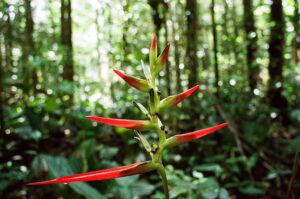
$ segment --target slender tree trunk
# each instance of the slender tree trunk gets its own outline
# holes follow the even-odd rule
[[[186,3],[187,23],[187,27],[186,38],[187,42],[186,57],[186,66],[189,67],[189,71],[188,86],[190,87],[194,86],[197,83],[198,69],[197,46],[198,41],[197,37],[198,33],[198,8],[197,1],[189,0],[187,0]]]
[[[169,5],[168,3],[164,3],[164,10],[163,21],[165,32],[165,45],[167,45],[168,41],[168,37],[169,33],[168,32],[167,17],[169,9]],[[170,72],[171,74],[170,68],[169,61],[167,61],[165,67],[165,74],[166,72],[165,76],[166,80],[167,94],[170,95],[171,95],[171,76]]]
[[[247,59],[248,77],[248,81],[251,92],[257,87],[259,76],[259,67],[256,61],[257,43],[257,36],[254,18],[253,9],[253,0],[243,0],[244,16],[244,27],[246,35],[246,43]]]
[[[158,45],[160,40],[160,35],[159,33],[161,29],[163,21],[162,17],[159,14],[159,7],[162,2],[162,0],[148,0],[148,4],[151,6],[152,10],[152,16],[155,27],[155,32],[157,39]],[[159,44],[158,47],[159,49]]]
[[[270,58],[268,69],[270,79],[268,83],[268,90],[267,95],[270,105],[278,109],[280,114],[278,119],[281,119],[284,124],[286,124],[288,120],[287,107],[288,109],[288,102],[286,98],[282,95],[283,87],[283,78],[282,74],[284,61],[283,53],[284,47],[284,26],[285,28],[283,9],[281,0],[273,0],[271,7],[271,14],[270,18],[272,25],[270,29],[270,33],[269,50],[268,48],[269,54],[269,60]]]
[[[197,50],[199,40],[198,39],[198,33],[199,35],[198,26],[198,6],[197,1],[190,0],[186,0],[186,6],[185,11],[187,19],[186,36],[186,54],[185,58],[186,58],[185,63],[188,76],[188,87],[190,88],[197,84],[198,84],[198,71],[199,63],[197,55]],[[194,96],[190,98],[190,105],[189,114],[191,119],[195,122],[199,122],[197,118],[199,118],[199,115],[195,109],[198,103],[195,97],[196,96]],[[191,124],[191,126],[193,125],[195,124]]]
[[[74,72],[73,55],[72,34],[72,29],[71,4],[71,0],[61,0],[61,43],[63,51],[63,60],[62,58],[63,66],[63,72],[62,76],[65,81],[73,82]],[[69,101],[73,102],[73,96],[74,95],[70,94],[70,99]]]
[[[5,147],[5,136],[6,136],[5,132],[5,128],[4,111],[4,77],[3,73],[4,75],[2,52],[2,33],[0,33],[0,132],[2,140],[1,141],[2,152],[4,153]]]
[[[215,6],[215,2],[216,1],[212,0],[211,9],[212,26],[213,34],[213,42],[214,60],[214,67],[215,79],[216,95],[218,98],[219,94],[219,86],[218,84],[219,80],[219,76],[218,59],[218,47],[217,40],[218,42],[217,33],[215,18],[215,12],[214,8]]]
[[[6,25],[5,23],[6,28],[4,32],[4,38],[5,56],[5,64],[7,68],[8,71],[11,71],[13,67],[12,51],[13,45],[12,30],[12,26],[9,11],[10,13],[9,9],[10,5],[6,3],[5,4],[5,14],[7,18],[6,21]]]
[[[233,44],[233,50],[235,57],[236,62],[239,63],[240,58],[239,57],[239,53],[238,49],[239,50],[237,42],[237,39],[239,36],[238,28],[239,29],[238,25],[237,16],[236,5],[235,0],[233,0],[232,3],[232,13],[233,29],[233,34],[234,32],[233,37],[234,35]]]
[[[223,0],[224,4],[224,12],[222,16],[223,20],[222,27],[222,35],[221,39],[222,43],[221,46],[222,50],[221,50],[224,55],[230,55],[230,53],[231,47],[230,49],[231,43],[231,36],[229,35],[228,24],[228,22],[231,20],[228,20],[228,15],[229,7],[227,1],[228,0]]]
[[[174,56],[176,76],[176,92],[178,93],[182,91],[181,80],[181,73],[179,65],[180,65],[180,58],[179,43],[178,39],[176,37],[177,33],[178,35],[179,30],[180,29],[176,30],[175,25],[176,22],[178,26],[177,15],[177,14],[176,10],[173,12],[172,25],[172,38],[174,46]],[[174,8],[176,9],[176,7]]]
[[[294,14],[293,21],[294,31],[293,48],[293,58],[295,63],[298,63],[300,60],[300,24],[299,9],[299,5],[298,0],[294,0]]]
[[[30,88],[32,88],[33,93],[37,93],[37,88],[38,80],[37,73],[36,69],[32,67],[30,63],[30,58],[34,58],[35,54],[35,45],[33,37],[34,31],[34,24],[32,16],[32,13],[31,0],[24,0],[25,12],[25,24],[24,41],[22,56],[22,60],[24,65],[23,69],[24,79],[24,84],[30,84]],[[30,90],[25,90],[25,95],[29,95]]]
[[[7,127],[5,123],[4,106],[5,102],[4,87],[4,76],[11,75],[13,67],[13,56],[12,52],[13,46],[12,25],[10,15],[10,4],[9,4],[5,2],[4,5],[4,14],[6,17],[6,21],[4,17],[2,18],[5,20],[1,21],[2,23],[3,31],[4,32],[0,31],[0,34],[3,34],[4,42],[3,41],[4,48],[2,46],[2,42],[1,42],[0,47],[0,52],[1,56],[0,63],[1,64],[0,69],[0,82],[0,94],[1,98],[0,103],[1,108],[0,113],[0,122],[1,130],[0,128],[1,137],[3,142],[1,144],[3,156],[3,159],[6,159],[6,145],[7,137],[5,132],[5,128]],[[5,49],[4,50],[5,54],[4,53],[4,57],[2,57],[2,49]],[[6,94],[8,98],[9,97],[14,97],[10,95],[12,94]],[[7,87],[6,91],[9,89]]]

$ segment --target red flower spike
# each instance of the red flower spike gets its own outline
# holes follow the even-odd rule
[[[197,90],[199,89],[200,85],[197,85],[193,87],[186,91],[179,94],[167,97],[161,101],[159,107],[160,109],[168,107],[177,105],[179,103],[189,96]]]
[[[114,72],[119,76],[127,83],[131,86],[135,88],[144,92],[148,92],[150,90],[150,86],[149,86],[147,81],[142,79],[127,75],[121,71],[119,70],[114,69]]]
[[[157,48],[156,35],[154,35],[152,39],[152,41],[150,46],[149,61],[151,70],[152,69],[155,67],[155,63],[157,59]]]
[[[139,162],[141,163],[130,164],[132,165],[122,166],[120,167],[101,170],[84,173],[60,177],[52,180],[38,182],[34,182],[26,184],[28,186],[40,185],[53,184],[69,183],[76,182],[92,181],[99,180],[105,180],[123,177],[149,172],[155,169],[156,169],[156,165],[154,163],[150,162]]]
[[[170,45],[169,42],[163,51],[157,59],[157,65],[154,71],[156,75],[157,74],[162,70],[162,69],[167,61],[169,52]]]
[[[153,128],[153,126],[151,122],[150,121],[140,120],[136,120],[118,119],[108,118],[92,116],[87,116],[85,117],[91,120],[109,125],[119,127],[136,130],[140,131],[149,130]]]
[[[211,127],[207,128],[192,132],[178,135],[176,135],[168,139],[164,147],[170,147],[174,146],[195,140],[207,135],[216,131],[228,125],[228,123],[224,123]]]

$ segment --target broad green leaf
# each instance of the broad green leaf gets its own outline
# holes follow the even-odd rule
[[[32,165],[32,169],[36,171],[36,172],[43,167],[42,169],[44,170],[48,170],[51,176],[55,178],[66,175],[74,174],[68,162],[64,157],[56,156],[42,155],[38,155],[33,161]],[[102,194],[92,187],[86,183],[82,182],[77,182],[79,183],[69,183],[68,186],[70,186],[74,191],[83,196],[87,199],[100,199],[105,198]]]

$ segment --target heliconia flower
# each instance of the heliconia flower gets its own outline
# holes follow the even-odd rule
[[[105,180],[112,179],[129,176],[149,172],[153,170],[157,167],[155,163],[151,162],[140,162],[138,163],[132,164],[130,165],[107,169],[77,174],[67,176],[63,176],[58,178],[46,181],[34,182],[28,183],[25,185],[30,186],[38,185],[55,184],[67,183],[88,181]]]
[[[197,85],[193,87],[186,91],[179,94],[167,97],[165,99],[161,100],[159,107],[160,109],[168,107],[177,105],[179,103],[189,96],[194,92],[199,89],[200,85]]]
[[[85,117],[91,120],[109,125],[119,127],[136,130],[140,131],[149,130],[153,128],[154,126],[150,121],[144,120],[137,120],[119,119],[108,118],[93,116],[87,116]]]
[[[151,45],[150,46],[149,61],[151,70],[153,70],[153,69],[155,66],[157,58],[157,48],[156,35],[154,35],[152,39]]]
[[[137,78],[126,74],[119,70],[114,69],[114,72],[119,76],[127,83],[131,86],[135,88],[144,92],[148,92],[150,90],[150,86],[149,86],[147,81],[143,79]]]
[[[167,140],[165,145],[163,146],[166,148],[174,146],[195,140],[207,135],[216,131],[228,125],[228,123],[223,123],[215,126],[203,129],[188,133],[177,135],[174,136],[168,139]]]

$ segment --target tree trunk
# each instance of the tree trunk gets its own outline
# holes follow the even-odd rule
[[[298,0],[294,0],[294,14],[293,21],[294,31],[293,48],[293,59],[296,64],[300,61],[300,27],[299,22],[300,24],[299,11],[299,5]]]
[[[215,79],[216,95],[218,98],[219,94],[219,84],[218,86],[219,78],[219,73],[218,62],[218,58],[217,53],[218,55],[218,48],[217,39],[218,41],[217,34],[215,18],[215,13],[214,9],[215,5],[215,1],[213,0],[212,0],[211,9],[212,26],[213,34],[213,42],[214,60],[214,67]]]
[[[171,14],[173,15],[172,22],[172,37],[174,48],[174,59],[175,63],[176,79],[176,92],[179,93],[182,91],[181,80],[181,73],[179,65],[180,65],[180,58],[179,43],[178,39],[176,37],[177,33],[179,36],[179,29],[176,30],[175,25],[176,22],[178,26],[177,15],[176,8],[175,6],[175,11]]]
[[[186,66],[190,68],[189,69],[188,86],[191,87],[197,84],[198,68],[197,48],[198,38],[197,40],[198,30],[198,13],[197,15],[198,10],[197,1],[190,0],[186,0],[187,26],[186,38],[187,42],[186,57]]]
[[[158,49],[159,47],[160,36],[159,32],[160,32],[163,21],[162,17],[159,14],[159,7],[162,2],[162,0],[148,0],[148,4],[151,6],[152,10],[152,16],[155,27],[155,32],[158,44]]]
[[[5,138],[6,135],[5,132],[5,128],[4,111],[4,79],[3,66],[2,49],[2,37],[0,37],[0,134],[2,139],[1,141],[1,145],[3,153],[4,153],[5,147],[5,141],[3,140],[7,140]]]
[[[235,0],[233,0],[232,3],[232,13],[233,29],[233,38],[234,36],[233,43],[233,49],[235,60],[236,65],[237,63],[240,64],[241,62],[241,60],[239,54],[240,54],[239,51],[239,46],[237,40],[238,36],[239,38],[239,33],[238,29],[239,30],[237,18],[236,4]]]
[[[248,82],[251,92],[257,87],[259,76],[259,67],[256,61],[257,43],[257,36],[254,18],[253,9],[253,0],[243,0],[244,16],[244,27],[246,35],[246,49],[247,53],[246,56],[248,72]]]
[[[4,32],[4,38],[5,56],[5,64],[7,68],[7,71],[11,71],[13,67],[12,51],[13,45],[12,30],[12,26],[9,11],[10,13],[9,9],[10,5],[6,3],[5,4],[5,14],[7,17],[5,26],[6,28]]]
[[[73,55],[72,34],[72,27],[71,6],[71,0],[61,0],[61,42],[63,49],[63,79],[69,81],[73,81],[74,72],[73,59]]]
[[[270,80],[269,78],[267,95],[270,105],[275,108],[279,109],[279,118],[285,125],[288,120],[287,107],[288,109],[288,102],[286,98],[282,95],[283,87],[283,78],[282,73],[284,61],[283,53],[284,47],[284,25],[285,27],[284,20],[283,9],[281,0],[273,0],[271,7],[271,14],[270,18],[272,26],[270,28],[270,33],[269,50],[268,48],[269,54],[269,64],[268,69]]]
[[[24,43],[22,51],[22,60],[24,65],[23,70],[24,80],[24,84],[28,84],[29,82],[30,88],[29,90],[25,89],[24,92],[25,95],[30,95],[30,91],[32,88],[33,93],[37,93],[37,89],[38,80],[36,68],[35,70],[30,63],[30,58],[34,58],[35,54],[35,45],[33,37],[34,29],[34,24],[32,16],[32,13],[31,0],[24,0],[25,12],[25,22]]]
[[[165,66],[165,76],[166,80],[167,94],[170,95],[171,95],[171,76],[170,72],[171,74],[170,67],[168,59]],[[163,21],[165,32],[165,45],[167,45],[168,41],[168,37],[169,33],[168,32],[167,20],[167,16],[169,9],[169,4],[165,2],[164,5],[164,10]]]

